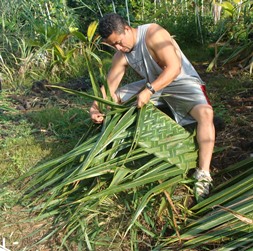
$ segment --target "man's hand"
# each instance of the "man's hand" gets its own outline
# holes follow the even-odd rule
[[[145,88],[144,90],[140,92],[137,98],[137,107],[140,108],[147,104],[149,101],[152,95],[151,91]]]
[[[93,122],[97,124],[101,124],[103,122],[104,118],[104,114],[102,114],[99,110],[97,105],[96,102],[94,102],[90,109],[90,116]]]

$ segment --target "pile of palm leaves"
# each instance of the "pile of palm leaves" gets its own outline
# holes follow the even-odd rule
[[[191,189],[193,181],[187,177],[188,171],[196,167],[197,155],[197,148],[195,142],[195,134],[189,132],[175,122],[150,103],[138,111],[130,102],[123,105],[116,105],[109,111],[102,127],[91,126],[84,139],[73,150],[58,158],[45,163],[32,169],[23,178],[32,177],[25,189],[25,198],[31,202],[30,206],[39,212],[38,220],[50,218],[52,224],[51,231],[45,236],[44,241],[58,233],[64,233],[61,245],[67,246],[67,239],[74,239],[78,242],[80,247],[93,250],[96,245],[108,246],[114,240],[102,240],[101,234],[109,226],[105,224],[106,218],[113,218],[115,214],[114,210],[120,210],[125,213],[124,217],[125,222],[119,231],[122,238],[130,238],[131,250],[138,250],[138,235],[140,231],[151,238],[154,250],[176,250],[178,246],[181,250],[202,247],[204,242],[211,250],[230,240],[228,247],[241,247],[247,245],[252,246],[253,184],[253,159],[248,160],[229,168],[226,172],[240,170],[240,174],[214,189],[212,196],[191,208],[187,207],[187,199],[193,194]],[[68,92],[81,95],[89,95],[66,89]],[[111,105],[111,101],[104,101]],[[130,237],[126,234],[130,231]]]
[[[99,102],[100,110],[107,115],[102,126],[91,125],[89,129],[74,149],[64,155],[33,168],[28,173],[21,177],[21,181],[29,180],[23,189],[24,193],[23,201],[28,201],[30,208],[37,213],[37,220],[47,220],[51,227],[49,231],[41,241],[47,240],[51,237],[61,236],[62,245],[69,250],[69,244],[73,239],[78,245],[79,250],[93,250],[98,247],[107,248],[111,250],[121,250],[121,246],[128,250],[169,250],[191,250],[205,248],[205,250],[233,250],[240,247],[249,250],[253,247],[253,226],[252,222],[253,210],[252,203],[253,185],[253,159],[246,160],[224,170],[214,179],[221,180],[223,174],[232,173],[228,181],[214,188],[210,197],[195,205],[189,202],[193,197],[192,188],[194,180],[188,177],[188,172],[197,166],[198,149],[195,138],[195,133],[187,131],[168,116],[155,107],[151,103],[138,110],[132,98],[124,104],[118,104],[102,98],[96,75],[93,71],[90,60],[93,56],[101,66],[101,62],[88,46],[84,51],[94,93],[94,96],[87,93],[56,87],[72,94],[88,97],[94,99]],[[109,90],[105,81],[105,87],[108,97]],[[105,79],[101,68],[100,73]]]
[[[253,177],[253,159],[249,158],[225,169],[218,175],[239,173],[226,182],[216,187],[212,192],[212,196],[196,205],[190,209],[196,218],[189,218],[185,227],[180,234],[180,238],[174,238],[172,237],[164,239],[163,245],[166,247],[174,247],[178,246],[178,242],[182,242],[182,248],[179,250],[191,250],[195,248],[205,247],[205,250],[238,250],[239,247],[242,250],[253,250]],[[169,250],[167,248],[160,250]]]
[[[196,167],[197,154],[194,136],[176,123],[172,119],[150,104],[138,111],[135,106],[127,105],[122,106],[116,105],[116,110],[111,110],[107,116],[104,124],[99,132],[94,134],[93,130],[89,131],[84,141],[67,154],[34,168],[22,178],[32,177],[26,188],[26,198],[33,198],[31,205],[40,211],[39,219],[54,216],[54,232],[64,230],[67,236],[82,231],[84,236],[90,237],[87,231],[91,231],[89,225],[93,226],[93,218],[97,218],[100,212],[100,208],[109,197],[119,196],[143,189],[142,196],[135,196],[135,201],[128,202],[132,209],[134,204],[138,205],[129,219],[127,232],[133,225],[137,224],[138,218],[144,209],[154,196],[164,192],[168,199],[178,185],[186,181],[185,177],[189,170]],[[171,214],[171,225],[178,233],[178,227],[172,211]],[[162,202],[159,214],[164,206]],[[172,201],[170,207],[174,209]]]

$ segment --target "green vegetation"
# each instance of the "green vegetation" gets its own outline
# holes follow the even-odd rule
[[[1,20],[0,57],[0,77],[3,89],[0,98],[0,171],[1,175],[0,220],[0,239],[5,238],[7,247],[13,250],[161,250],[249,250],[252,246],[253,209],[252,205],[253,179],[252,173],[253,161],[249,156],[252,151],[252,78],[252,2],[223,2],[220,19],[216,21],[212,15],[213,5],[195,1],[182,3],[162,1],[91,1],[87,3],[80,1],[2,1],[0,3]],[[155,21],[166,27],[177,40],[205,80],[215,112],[227,125],[217,136],[217,146],[212,165],[215,186],[210,197],[196,205],[192,189],[193,183],[191,173],[196,166],[197,150],[194,138],[194,130],[186,130],[150,104],[137,112],[131,102],[120,105],[100,99],[99,85],[105,84],[105,73],[110,62],[110,50],[105,49],[96,33],[97,20],[101,14],[115,10],[123,15],[133,24]],[[89,118],[88,109],[93,99],[97,99],[106,113],[106,123],[102,126],[93,125]],[[89,79],[91,89],[84,92],[75,90],[72,79],[84,79]],[[131,72],[124,81],[131,82],[133,77]],[[83,82],[79,89],[85,87]],[[51,87],[42,84],[49,83]]]

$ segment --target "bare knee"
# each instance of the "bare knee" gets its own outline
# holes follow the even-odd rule
[[[204,108],[200,110],[200,121],[208,122],[212,122],[213,124],[213,110],[211,106],[207,107],[204,107]]]
[[[212,107],[209,105],[205,105],[205,104],[203,105],[197,105],[194,107],[193,108],[190,113],[193,118],[199,123],[213,123],[213,117],[214,115]]]

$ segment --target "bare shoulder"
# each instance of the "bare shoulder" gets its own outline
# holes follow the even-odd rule
[[[151,32],[160,31],[161,30],[165,30],[163,27],[158,24],[154,23],[151,23],[149,27],[148,26],[148,31]]]
[[[164,48],[175,47],[175,43],[173,38],[168,31],[159,25],[154,23],[152,23],[149,27],[147,32],[145,42],[146,40],[146,44],[149,50],[154,52],[162,48]]]
[[[145,41],[150,54],[154,59],[161,67],[165,67],[172,64],[172,60],[173,62],[179,62],[180,57],[181,57],[180,53],[179,48],[175,41],[168,31],[159,25],[157,24],[151,24],[149,27],[147,32]]]
[[[149,27],[147,33],[147,37],[146,35],[147,42],[149,41],[153,42],[152,41],[163,39],[170,40],[172,38],[169,32],[165,29],[159,25],[154,23],[152,23]]]
[[[126,67],[128,64],[125,56],[124,53],[123,53],[119,51],[117,51],[114,55],[112,59],[112,66],[115,67]]]

